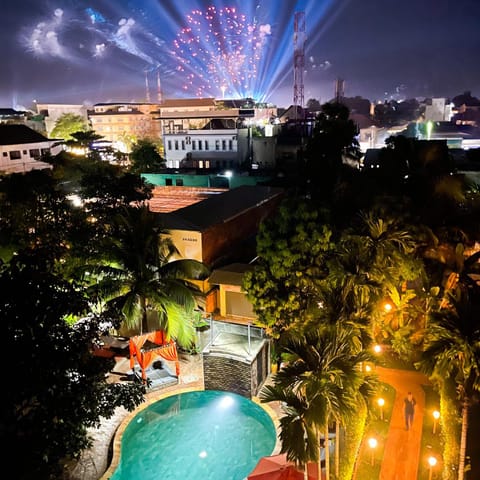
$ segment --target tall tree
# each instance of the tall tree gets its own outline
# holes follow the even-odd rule
[[[258,317],[259,324],[267,328],[268,332],[276,336],[284,330],[292,328],[299,319],[303,318],[303,312],[309,309],[312,302],[316,302],[315,282],[325,276],[325,255],[332,247],[332,232],[325,220],[327,216],[326,212],[314,209],[303,201],[290,201],[283,204],[275,217],[262,224],[257,239],[257,263],[253,272],[247,272],[244,278],[244,287]]]
[[[82,210],[74,207],[68,200],[50,170],[38,170],[20,174],[13,174],[0,179],[0,246],[3,250],[2,258],[6,260],[15,252],[24,248],[46,246],[54,253],[57,259],[64,258],[68,254],[73,243],[79,238],[83,237],[86,229],[86,216]]]
[[[59,117],[55,124],[55,126],[51,133],[51,137],[57,139],[61,139],[65,141],[73,139],[72,134],[76,132],[87,131],[88,127],[86,119],[82,116],[71,113],[65,113]]]
[[[458,480],[465,480],[465,462],[469,409],[475,393],[480,391],[480,296],[477,290],[475,296],[463,294],[455,299],[451,299],[451,308],[440,310],[434,314],[426,332],[425,348],[419,363],[420,368],[436,382],[443,383],[450,380],[455,383],[462,414],[462,421],[458,465]]]
[[[358,163],[361,156],[357,138],[358,130],[355,124],[349,117],[350,113],[348,108],[341,104],[333,102],[322,105],[322,111],[317,115],[313,132],[308,142],[305,153],[305,167],[304,176],[305,186],[312,196],[324,198],[329,198],[334,191],[343,170],[347,168],[345,164],[348,159]]]
[[[197,298],[202,296],[202,291],[191,281],[206,278],[209,270],[202,263],[191,259],[174,259],[178,252],[172,242],[164,235],[168,232],[161,228],[157,215],[149,211],[147,205],[133,207],[122,207],[120,212],[113,218],[111,234],[102,245],[102,256],[95,265],[86,267],[93,280],[92,290],[103,300],[118,307],[123,313],[125,326],[141,333],[149,331],[149,320],[155,321],[158,328],[162,328],[183,346],[190,346],[195,338],[193,323],[193,313]]]
[[[284,351],[292,356],[292,360],[273,377],[273,385],[267,385],[260,391],[260,397],[263,402],[280,401],[285,403],[285,416],[280,419],[280,438],[282,442],[281,452],[287,454],[287,458],[301,465],[305,465],[309,461],[317,462],[319,470],[318,477],[322,479],[320,469],[320,454],[321,436],[324,435],[326,474],[327,480],[329,476],[328,425],[334,421],[340,422],[355,412],[358,402],[362,400],[359,392],[364,392],[367,396],[373,394],[373,378],[365,376],[358,367],[360,362],[365,360],[367,353],[361,350],[354,353],[351,331],[334,325],[306,332],[305,336],[289,335],[283,338],[282,347]]]
[[[143,401],[144,389],[140,385],[107,383],[106,375],[113,367],[112,362],[93,356],[92,351],[100,336],[100,319],[89,313],[87,300],[79,286],[66,281],[54,274],[48,249],[37,247],[31,250],[19,252],[9,263],[0,265],[0,290],[2,297],[0,304],[0,316],[2,320],[2,335],[5,347],[4,353],[8,359],[8,388],[4,389],[0,402],[0,438],[3,456],[14,469],[16,479],[61,479],[65,462],[78,457],[91,443],[87,428],[100,426],[101,417],[110,418],[118,405],[132,410]],[[85,316],[84,320],[71,325],[66,319],[72,316]]]
[[[158,152],[157,147],[153,142],[145,139],[136,142],[133,146],[130,155],[131,166],[130,168],[131,172],[138,174],[145,173],[155,173],[165,167],[165,161]]]

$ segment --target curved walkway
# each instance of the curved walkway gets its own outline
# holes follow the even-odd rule
[[[425,405],[425,395],[422,386],[430,384],[427,377],[417,371],[400,370],[377,367],[377,372],[381,381],[392,386],[396,392],[388,433],[385,443],[383,459],[379,479],[384,480],[417,480],[420,457],[423,421]],[[414,417],[413,426],[410,430],[406,431],[403,409],[403,403],[408,391],[411,391],[417,402]]]

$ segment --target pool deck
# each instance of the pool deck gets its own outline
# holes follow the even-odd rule
[[[70,480],[108,480],[114,472],[119,459],[121,435],[129,420],[141,410],[154,402],[173,394],[204,389],[202,355],[180,355],[180,375],[176,384],[149,391],[146,395],[146,401],[133,412],[129,412],[122,408],[117,409],[113,417],[104,420],[99,428],[90,430],[90,434],[93,441],[92,447],[84,452],[79,461],[69,474]],[[118,374],[127,374],[130,370],[129,360],[125,358],[119,358],[115,367],[115,375],[111,376],[113,381],[117,381],[121,378]],[[270,414],[278,431],[278,425],[279,403],[265,405],[261,404]],[[113,441],[113,454],[110,464],[109,453]],[[279,443],[277,438],[277,444],[273,453],[279,453]]]

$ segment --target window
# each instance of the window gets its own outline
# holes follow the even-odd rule
[[[205,140],[205,150],[209,150],[209,141],[207,140]]]
[[[7,152],[3,152],[3,156],[6,157],[8,157],[8,153]]]
[[[226,140],[222,140],[222,150],[225,151],[226,149]]]
[[[28,151],[31,158],[35,158],[36,159],[40,158],[40,150],[38,149],[32,149]]]
[[[192,150],[196,150],[196,142],[197,144],[196,140],[193,140],[192,143]]]
[[[182,140],[181,143],[181,149],[184,150],[185,150],[185,140]]]
[[[198,146],[199,148],[197,149],[202,150],[203,148],[203,142],[204,141],[200,140],[198,142]]]
[[[215,140],[215,150],[218,150],[216,151],[220,150],[220,140]]]
[[[172,150],[172,142],[173,141],[169,140],[167,142],[167,148],[168,150]]]
[[[183,186],[183,179],[176,179],[176,186]]]
[[[26,155],[27,154],[27,150],[23,150],[23,155]]]
[[[174,142],[174,146],[175,150],[179,150],[179,144],[178,140],[175,140]]]
[[[165,185],[168,186],[172,186],[173,184],[173,182],[171,178],[166,178],[165,181]]]
[[[231,140],[229,140],[229,150],[232,151],[233,149],[233,141]]]
[[[50,154],[50,150],[47,148],[43,148],[42,147],[41,152],[42,157],[43,155],[47,155]]]
[[[10,151],[10,160],[14,160],[21,159],[21,152],[19,151]]]

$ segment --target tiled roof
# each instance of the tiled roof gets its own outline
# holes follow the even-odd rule
[[[216,195],[211,196],[205,200],[170,213],[160,214],[163,224],[167,230],[180,230],[203,231],[212,226],[226,222],[239,215],[249,210],[283,194],[284,190],[281,188],[262,186],[241,186]]]
[[[0,145],[10,145],[23,144],[43,142],[50,140],[49,139],[32,129],[24,125],[20,125],[0,124]]]

